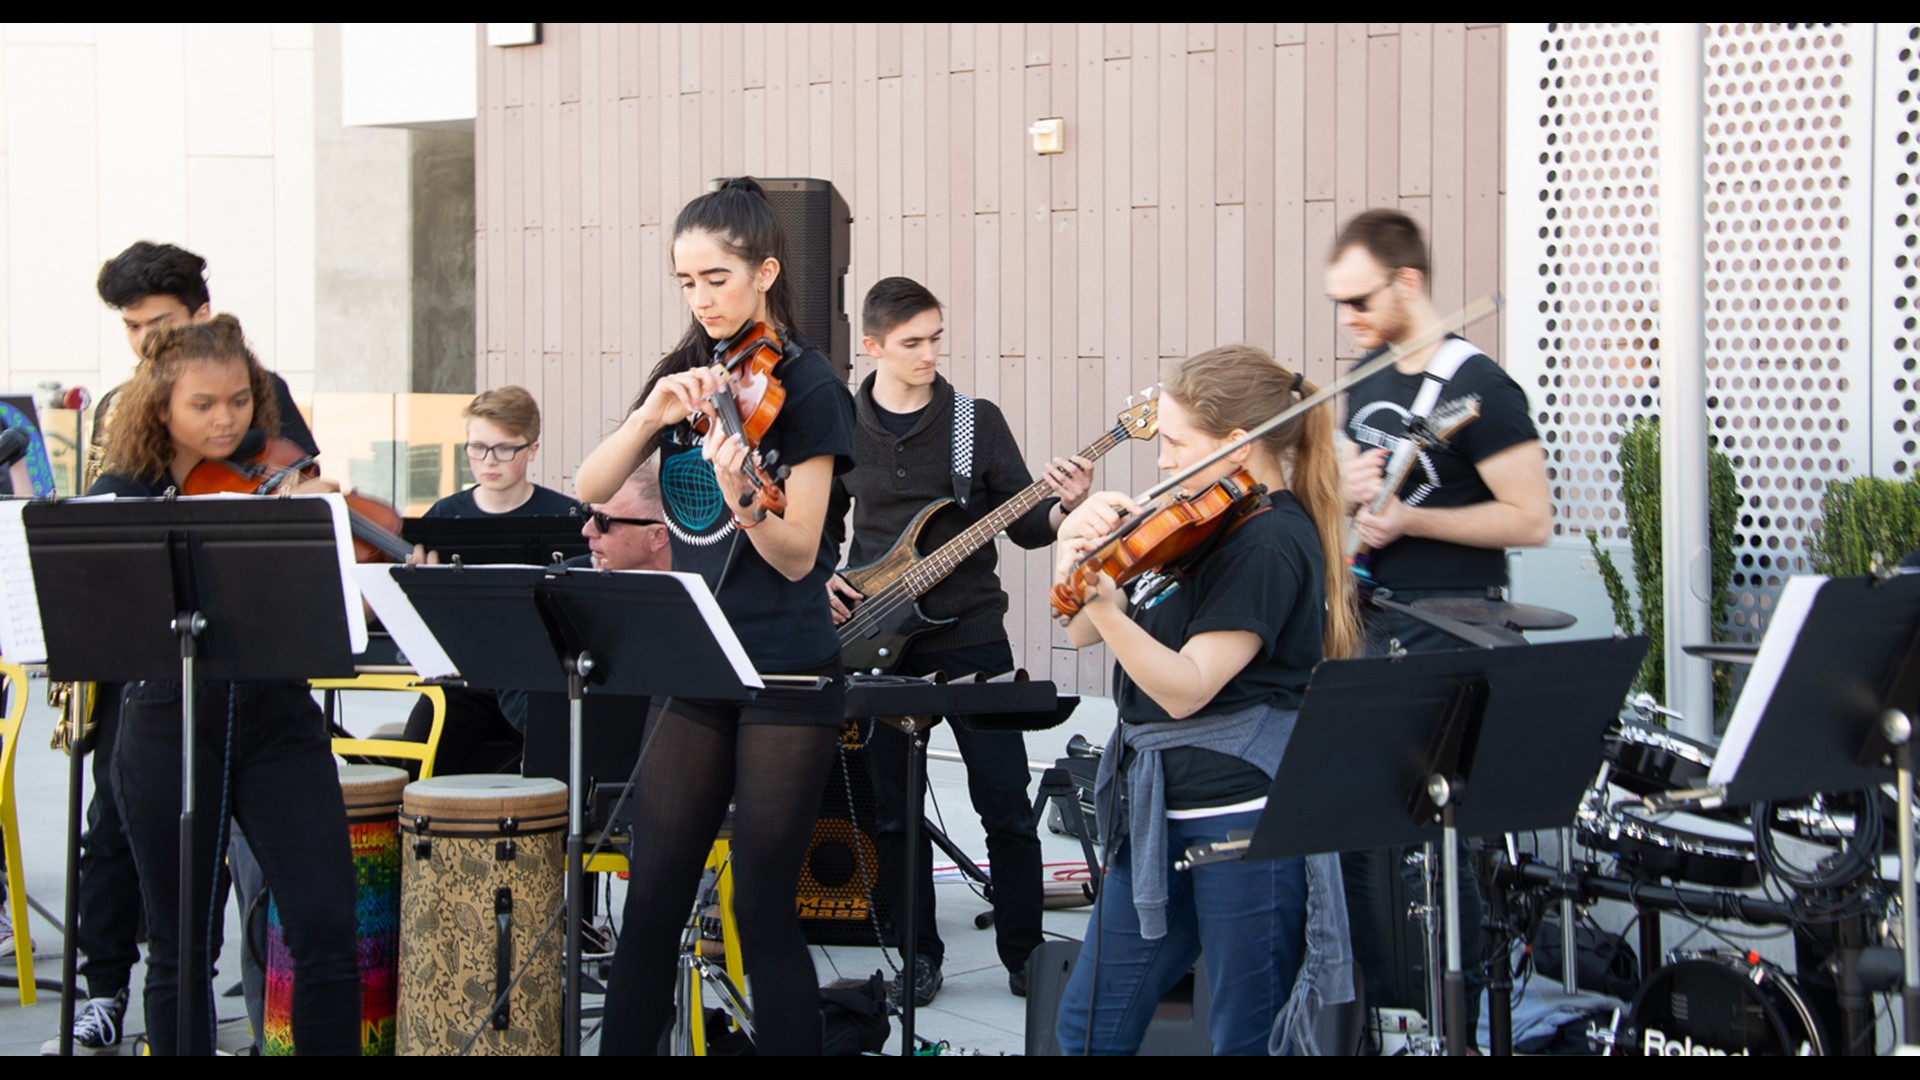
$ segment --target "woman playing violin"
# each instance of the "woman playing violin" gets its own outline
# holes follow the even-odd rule
[[[602,1053],[651,1053],[670,1014],[679,937],[710,845],[732,800],[735,905],[753,998],[759,1054],[817,1054],[821,1040],[817,981],[795,910],[794,891],[842,724],[843,672],[825,588],[838,554],[823,534],[832,477],[852,467],[852,401],[827,358],[794,335],[788,282],[782,275],[783,236],[758,183],[737,178],[687,204],[677,219],[671,248],[674,274],[693,317],[685,336],[653,371],[635,409],[577,470],[578,495],[589,503],[608,499],[640,463],[657,451],[674,568],[702,574],[759,672],[821,676],[825,690],[767,691],[748,703],[676,698],[658,720],[640,762],[629,892],[608,995]],[[772,370],[787,398],[756,447],[787,470],[784,512],[760,514],[747,470],[755,450],[721,423],[712,400],[724,383],[713,367],[715,349],[760,323],[776,330],[786,355]],[[691,422],[705,416],[709,435],[696,435]]]
[[[355,883],[343,800],[323,718],[303,682],[247,681],[198,686],[195,859],[206,880],[193,882],[198,927],[209,924],[224,849],[229,815],[244,829],[281,911],[296,977],[291,1024],[300,1054],[359,1054],[360,991],[356,954]],[[197,464],[231,455],[251,428],[277,429],[277,409],[267,374],[248,347],[237,319],[222,314],[207,322],[171,326],[151,332],[142,343],[143,361],[123,390],[103,470],[89,493],[154,498],[179,487]],[[145,997],[146,1026],[156,1054],[210,1054],[212,1006],[206,938],[179,942],[178,822],[180,811],[181,686],[175,682],[151,681],[127,685],[112,772],[146,907],[150,939]],[[180,964],[195,971],[191,1045],[175,1046]],[[335,490],[330,481],[301,483],[301,491]]]
[[[1224,523],[1188,557],[1136,579],[1130,597],[1100,573],[1066,631],[1077,648],[1104,641],[1116,659],[1115,696],[1121,722],[1103,757],[1096,798],[1110,859],[1100,898],[1060,1008],[1057,1031],[1066,1053],[1127,1054],[1137,1051],[1156,1004],[1204,952],[1212,999],[1209,1027],[1215,1054],[1263,1053],[1300,1029],[1300,1010],[1285,1007],[1296,983],[1336,977],[1347,947],[1335,860],[1234,861],[1179,871],[1172,866],[1185,850],[1255,827],[1313,666],[1322,658],[1354,656],[1361,641],[1353,593],[1344,563],[1342,497],[1330,416],[1316,409],[1237,449],[1184,482],[1184,491],[1196,493],[1243,470],[1268,493],[1241,499]],[[1212,349],[1180,363],[1167,378],[1159,410],[1160,469],[1181,471],[1312,393],[1315,387],[1250,345]],[[1121,493],[1099,491],[1061,524],[1056,582],[1067,583],[1085,556],[1141,507]],[[1306,934],[1311,909],[1317,932]]]

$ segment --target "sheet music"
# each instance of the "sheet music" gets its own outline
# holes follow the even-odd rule
[[[331,509],[335,531],[343,598],[352,654],[364,653],[370,641],[359,589],[355,580],[356,559],[351,529],[351,513],[340,493],[330,492],[313,495],[296,495],[295,498],[319,498],[325,500]]]
[[[353,572],[362,594],[420,677],[424,679],[458,675],[456,668],[391,574],[397,567],[391,564],[355,565]],[[437,566],[414,567],[408,572],[424,572],[443,569]]]
[[[1736,775],[1787,664],[1790,655],[1820,590],[1830,580],[1824,576],[1800,575],[1789,578],[1774,608],[1758,651],[1732,715],[1708,779],[1708,785],[1730,785]]]
[[[27,546],[23,515],[28,499],[8,499],[0,502],[0,655],[10,662],[24,664],[44,663],[47,659],[41,613]]]

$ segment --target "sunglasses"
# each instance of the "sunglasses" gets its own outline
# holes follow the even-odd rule
[[[588,518],[600,533],[610,533],[612,526],[616,524],[642,526],[664,525],[666,523],[654,519],[615,517],[583,505],[580,511],[581,516]]]
[[[1350,298],[1333,298],[1336,306],[1344,305],[1349,307],[1356,313],[1366,313],[1372,299],[1392,286],[1394,283],[1391,276],[1388,281],[1371,292],[1358,297]]]

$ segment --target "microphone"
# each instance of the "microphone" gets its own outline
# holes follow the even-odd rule
[[[62,407],[77,411],[83,411],[91,405],[93,400],[90,393],[86,388],[76,386],[66,390],[61,400]]]
[[[0,432],[0,469],[8,467],[23,457],[31,447],[31,435],[23,428],[9,428]]]

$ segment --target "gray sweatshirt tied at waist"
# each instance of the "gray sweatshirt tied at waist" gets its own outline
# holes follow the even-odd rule
[[[1277,771],[1298,713],[1261,704],[1233,713],[1161,723],[1119,723],[1102,754],[1095,789],[1097,820],[1111,860],[1124,812],[1127,843],[1132,847],[1133,897],[1144,939],[1158,939],[1167,934],[1168,877],[1172,855],[1169,850],[1162,750],[1191,746],[1234,756],[1273,776]],[[1312,1030],[1320,1006],[1344,1004],[1353,999],[1350,930],[1337,854],[1308,856],[1306,954],[1289,999],[1276,1018],[1269,1044],[1270,1052],[1317,1053]],[[1130,748],[1134,755],[1123,781],[1119,774],[1120,764]]]

